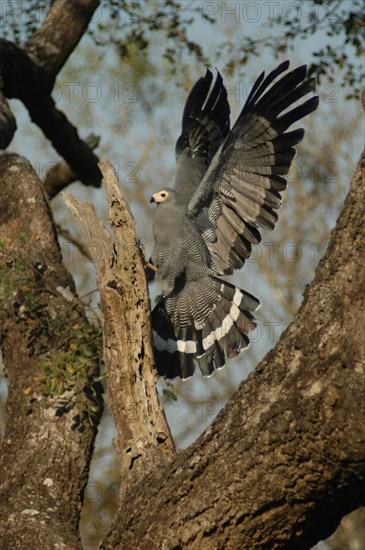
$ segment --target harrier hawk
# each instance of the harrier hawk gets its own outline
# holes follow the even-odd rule
[[[191,376],[197,364],[204,376],[225,365],[225,357],[234,358],[249,342],[247,333],[256,327],[252,312],[259,306],[259,301],[249,293],[234,286],[222,278],[241,268],[251,252],[252,245],[261,242],[259,228],[273,230],[278,219],[277,212],[281,205],[281,193],[287,186],[286,177],[296,152],[294,147],[303,139],[304,129],[287,130],[294,123],[315,110],[318,105],[318,97],[313,97],[293,107],[294,103],[315,89],[315,79],[307,77],[307,69],[304,65],[287,73],[290,62],[286,61],[266,76],[263,72],[256,81],[234,126],[230,131],[230,109],[223,80],[219,72],[212,88],[213,75],[208,69],[205,76],[199,79],[188,96],[182,119],[182,132],[176,143],[177,170],[174,184],[153,195],[150,201],[157,204],[153,228],[154,246],[151,258],[158,274],[167,281],[167,288],[157,300],[152,316],[157,366],[159,373],[170,378]]]

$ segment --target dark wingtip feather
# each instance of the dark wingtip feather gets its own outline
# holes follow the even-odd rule
[[[319,96],[314,96],[314,97],[309,99],[307,102],[307,103],[309,106],[308,114],[312,112],[318,108],[319,102]]]
[[[256,81],[248,97],[242,112],[246,112],[255,104],[258,99],[262,94],[268,87],[277,77],[288,69],[290,64],[289,60],[286,60],[269,73],[265,79],[265,72],[262,72]]]
[[[272,71],[273,72],[277,71],[279,70],[278,74],[280,74],[289,68],[290,64],[290,60],[286,60],[280,64],[279,65],[277,68]]]
[[[316,110],[318,106],[319,102],[319,96],[314,96],[303,103],[297,107],[282,115],[272,124],[273,128],[280,134],[286,130],[290,126],[304,117]]]
[[[196,112],[200,111],[206,99],[213,79],[213,75],[211,71],[207,68],[205,76],[200,78],[195,84],[191,90],[188,97],[186,101],[182,119],[182,124],[183,130],[188,121],[190,116]]]

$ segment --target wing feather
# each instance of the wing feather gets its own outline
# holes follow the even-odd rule
[[[177,167],[174,188],[189,200],[202,179],[217,150],[221,145],[229,132],[230,126],[230,110],[227,97],[227,92],[223,83],[222,77],[218,71],[214,85],[210,91],[213,76],[211,71],[207,70],[206,75],[198,80],[192,89],[185,104],[182,120],[182,131],[175,148]]]
[[[240,268],[251,253],[251,245],[260,242],[259,228],[274,229],[278,218],[276,211],[281,205],[281,192],[287,187],[286,177],[296,153],[295,147],[303,138],[305,132],[302,128],[286,132],[291,125],[316,109],[318,105],[318,97],[313,97],[292,108],[293,104],[315,89],[314,79],[307,79],[307,66],[302,66],[284,74],[289,66],[289,62],[283,62],[265,78],[264,72],[258,78],[234,127],[221,144],[188,204],[189,215],[196,219],[203,214],[210,219],[209,236],[206,241],[213,262],[218,274],[229,274],[235,269]],[[212,93],[211,104],[214,98]]]

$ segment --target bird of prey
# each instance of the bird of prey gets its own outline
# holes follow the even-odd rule
[[[172,187],[166,187],[152,196],[151,202],[157,203],[153,227],[154,245],[151,260],[159,275],[167,281],[167,288],[157,299],[157,303],[152,313],[152,322],[157,368],[160,375],[186,378],[191,377],[197,364],[205,377],[225,365],[225,357],[233,358],[250,343],[247,334],[256,327],[253,311],[260,305],[258,299],[221,278],[241,268],[251,252],[252,245],[261,242],[259,228],[273,230],[278,218],[276,211],[281,205],[281,192],[287,187],[286,176],[296,153],[294,146],[304,138],[303,128],[287,131],[290,126],[316,109],[319,98],[315,96],[293,107],[296,102],[315,89],[315,80],[308,77],[305,65],[288,72],[289,62],[285,61],[266,76],[264,72],[258,77],[234,126],[230,131],[230,109],[224,84],[219,71],[212,87],[213,75],[209,70],[196,82],[187,99],[182,118],[182,132],[176,143],[176,177]]]

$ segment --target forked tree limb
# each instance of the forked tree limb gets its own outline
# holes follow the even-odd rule
[[[157,373],[154,364],[151,336],[149,295],[133,216],[119,189],[118,179],[114,169],[109,161],[101,161],[100,166],[102,171],[109,204],[109,222],[113,232],[113,240],[102,222],[97,218],[93,206],[87,203],[78,201],[69,193],[63,193],[65,203],[85,234],[88,249],[95,266],[104,320],[104,347],[107,377],[113,415],[118,435],[116,446],[123,473],[136,468],[140,462],[145,470],[145,464],[149,462],[152,454],[161,462],[161,450],[169,456],[174,452],[174,446],[156,390]]]
[[[308,549],[331,534],[345,514],[365,503],[365,420],[364,399],[365,377],[365,223],[365,157],[364,153],[351,183],[351,188],[325,254],[317,269],[314,281],[306,290],[300,311],[279,342],[241,386],[213,423],[198,440],[169,463],[151,471],[127,492],[108,535],[101,544],[101,549],[152,548],[201,550],[246,548],[265,549]]]

